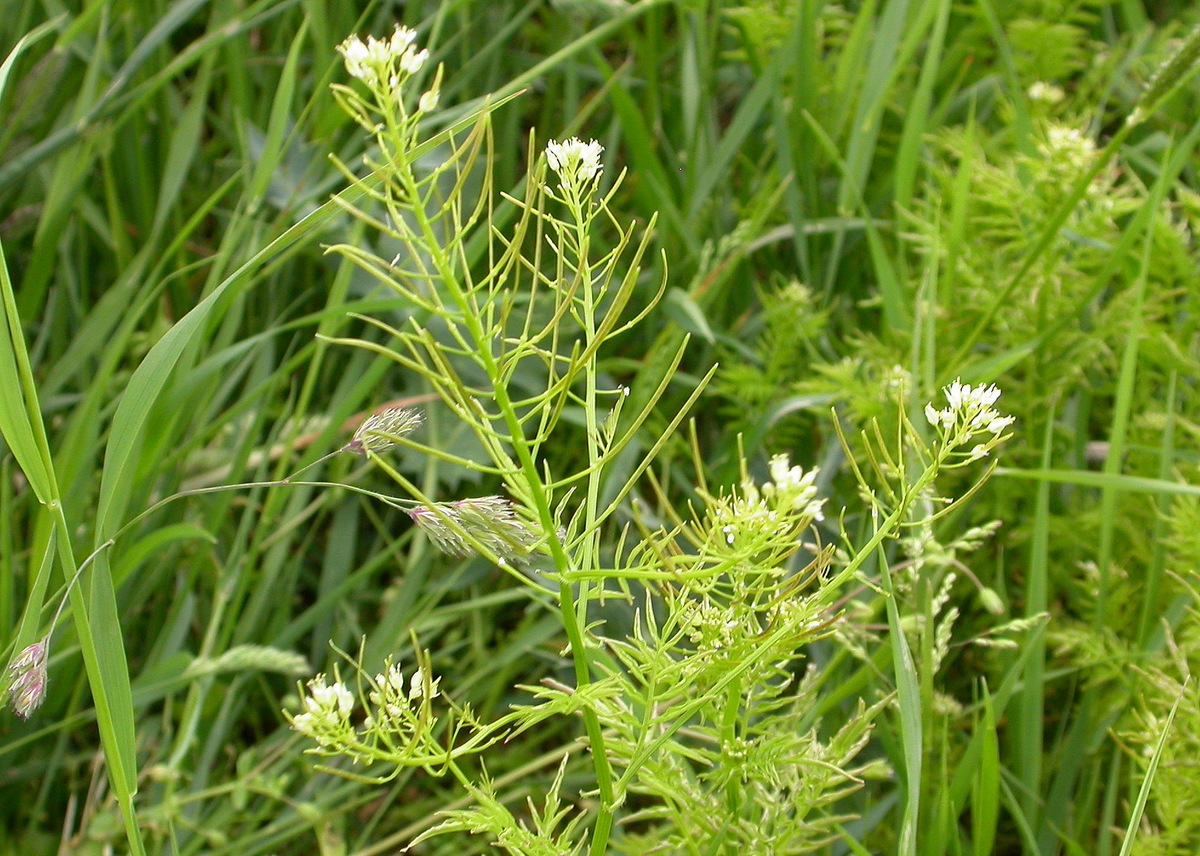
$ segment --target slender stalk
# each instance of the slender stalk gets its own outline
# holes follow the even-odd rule
[[[546,535],[551,557],[560,575],[559,600],[560,617],[569,642],[577,685],[581,687],[591,683],[591,672],[582,628],[584,621],[576,610],[581,606],[586,609],[586,600],[577,605],[568,577],[574,567],[558,535],[554,513],[520,420],[507,389],[502,372],[492,351],[493,342],[435,233],[424,206],[420,204],[417,184],[409,163],[403,163],[397,174],[403,191],[413,202],[409,207],[438,273],[460,315],[483,369],[493,385],[492,391],[497,409],[501,414],[539,522]],[[595,856],[601,856],[606,850],[614,819],[613,776],[600,720],[593,710],[584,707],[583,718],[591,749],[600,803],[589,852]],[[590,396],[595,394],[594,367],[590,362],[585,371]],[[589,427],[589,456],[599,456],[594,444],[594,415],[590,415],[593,422]],[[586,269],[586,259],[580,258],[579,266]]]

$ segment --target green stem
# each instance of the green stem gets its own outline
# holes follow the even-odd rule
[[[740,679],[731,682],[726,689],[720,728],[722,742],[725,747],[733,746],[738,738],[737,727],[742,698],[742,682]],[[730,776],[726,785],[726,802],[732,816],[737,816],[741,809],[741,778],[737,776]],[[720,838],[724,837],[723,832]]]
[[[591,682],[590,667],[580,619],[571,587],[565,580],[573,566],[558,535],[553,511],[521,424],[492,351],[493,343],[444,251],[420,200],[419,188],[408,163],[398,164],[397,177],[411,202],[409,207],[439,276],[460,313],[461,320],[476,348],[480,363],[492,384],[495,403],[503,419],[541,526],[546,535],[552,559],[561,576],[559,599],[560,616],[570,647],[577,686],[582,687]],[[585,707],[583,715],[596,777],[600,806],[593,831],[589,853],[599,856],[606,851],[614,816],[613,777],[600,721],[594,710]],[[595,385],[589,371],[589,382]]]
[[[842,570],[832,577],[824,587],[824,591],[834,594],[839,592],[842,586],[850,580],[858,570],[884,541],[893,536],[909,507],[920,495],[923,490],[933,481],[942,462],[940,456],[938,461],[925,470],[913,486],[902,495],[895,508],[878,527],[870,540],[853,557]]]
[[[582,543],[583,563],[586,568],[594,568],[596,524],[600,478],[598,437],[599,431],[596,419],[596,353],[594,349],[584,368],[586,436],[589,469],[585,505],[586,535]],[[600,812],[594,827],[589,852],[593,856],[601,856],[606,852],[614,818],[612,771],[607,756],[601,724],[593,711],[585,708],[585,726],[592,749],[594,765],[601,802]],[[582,284],[583,314],[586,340],[589,346],[595,338],[595,312],[593,286],[588,256],[589,243],[582,210],[575,210],[578,251],[577,274],[586,278]],[[582,686],[590,681],[590,672],[574,599],[569,584],[562,582],[560,601],[569,603],[575,632],[579,638],[571,640],[577,683]],[[586,580],[579,583],[579,607],[584,613],[582,619],[585,624],[590,585]],[[569,566],[562,564],[559,569],[566,570]],[[573,628],[568,627],[569,638]]]
[[[933,605],[934,588],[932,579],[922,574],[923,578],[918,582],[922,620],[920,632],[920,667],[917,675],[920,703],[920,715],[923,726],[921,730],[923,744],[922,750],[926,758],[934,758],[933,700],[934,696],[933,680],[934,670],[934,649],[936,633]],[[927,788],[932,772],[929,765],[922,764],[920,776],[922,794],[937,793],[934,789]],[[927,830],[936,828],[935,818],[939,807],[930,803]]]

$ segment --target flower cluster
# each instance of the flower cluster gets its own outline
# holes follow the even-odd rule
[[[299,732],[313,739],[324,748],[333,748],[340,745],[346,736],[353,733],[350,717],[355,707],[355,696],[339,679],[327,685],[325,674],[319,674],[308,682],[308,692],[303,701],[304,711],[291,717],[292,726]]]
[[[507,731],[504,722],[482,725],[468,707],[457,707],[450,699],[441,697],[440,678],[433,677],[428,652],[417,651],[415,668],[409,677],[389,656],[373,679],[363,671],[359,661],[351,661],[359,677],[359,692],[355,692],[335,675],[331,684],[323,673],[316,676],[302,690],[302,713],[283,712],[295,730],[317,744],[305,751],[315,755],[347,757],[354,763],[369,766],[382,761],[392,768],[374,781],[385,782],[407,767],[439,768],[455,758],[474,753],[499,740]],[[366,714],[357,725],[350,721],[360,707]]]
[[[423,422],[422,412],[413,409],[397,407],[390,407],[372,414],[365,419],[343,450],[365,456],[368,452],[376,454],[391,448],[397,444],[397,439],[412,432]]]
[[[946,449],[961,447],[983,435],[984,441],[975,443],[966,454],[968,460],[975,460],[985,456],[1007,436],[1002,434],[1014,421],[1013,417],[1002,414],[992,407],[1002,392],[994,385],[973,387],[956,380],[944,389],[948,407],[938,410],[931,404],[926,404],[925,413],[926,419],[938,432]]]
[[[428,707],[429,702],[440,695],[440,678],[431,678],[425,669],[418,666],[407,681],[401,668],[389,659],[385,664],[384,671],[374,677],[374,687],[369,694],[369,700],[374,707],[364,724],[368,730],[383,725],[391,731],[403,733],[413,731],[419,722],[419,713]]]
[[[478,546],[504,564],[517,565],[523,563],[542,540],[541,534],[535,526],[520,516],[512,502],[498,496],[486,496],[417,507],[408,512],[414,522],[433,542],[440,551],[452,556],[465,557],[475,552]]]
[[[767,501],[783,508],[789,508],[798,512],[803,516],[819,521],[824,519],[823,510],[824,499],[817,498],[817,489],[814,483],[819,470],[813,469],[806,473],[800,466],[791,466],[788,455],[779,453],[770,459],[769,468],[772,481],[764,483],[759,490]]]
[[[26,719],[40,706],[44,698],[47,680],[47,661],[49,646],[49,635],[25,648],[12,662],[7,669],[10,682],[9,696],[13,710],[18,715]]]
[[[731,609],[729,604],[722,604],[706,599],[682,599],[678,601],[678,621],[685,630],[688,640],[696,647],[697,653],[710,655],[725,649],[732,648],[745,637],[756,635],[762,631],[756,616],[751,609]]]
[[[378,39],[369,35],[364,42],[356,34],[349,37],[336,48],[343,57],[347,71],[353,77],[372,87],[395,89],[403,76],[412,75],[421,69],[429,57],[429,51],[425,49],[417,50],[413,43],[416,37],[415,30],[398,25],[390,38]]]
[[[546,154],[549,166],[559,177],[561,188],[569,194],[583,194],[599,176],[602,170],[600,158],[603,148],[597,141],[593,140],[585,143],[577,138],[573,137],[563,142],[552,141],[547,145]]]
[[[823,499],[817,497],[816,478],[817,468],[806,473],[800,466],[792,466],[786,453],[771,457],[770,466],[771,481],[758,485],[748,478],[743,479],[740,491],[710,505],[708,519],[710,530],[718,533],[725,546],[737,553],[793,549],[799,534],[815,520],[823,519]]]
[[[1027,90],[1027,95],[1031,101],[1048,105],[1055,105],[1064,100],[1066,96],[1061,88],[1053,84],[1042,81],[1035,81]]]
[[[397,25],[391,37],[382,39],[369,36],[364,40],[355,35],[349,37],[336,48],[342,56],[348,73],[365,84],[374,94],[380,109],[386,114],[398,111],[404,117],[403,89],[406,81],[424,67],[430,56],[429,49],[418,49],[414,43],[416,31]],[[439,68],[432,85],[418,100],[416,116],[434,110],[439,102],[441,72]],[[365,122],[360,109],[352,106],[352,112]]]
[[[1096,146],[1093,140],[1077,129],[1069,126],[1059,125],[1052,125],[1046,129],[1046,139],[1041,148],[1046,157],[1069,170],[1082,170],[1090,165],[1096,153]]]

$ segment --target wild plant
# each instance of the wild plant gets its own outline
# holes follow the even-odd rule
[[[810,852],[835,835],[840,818],[832,805],[879,765],[853,766],[875,719],[894,699],[860,700],[831,731],[813,715],[821,675],[801,669],[807,647],[832,633],[840,621],[839,596],[887,541],[956,505],[933,491],[936,475],[989,458],[1013,422],[994,408],[997,388],[950,384],[944,407],[926,406],[923,431],[903,416],[889,440],[878,427],[862,436],[872,472],[858,472],[872,529],[864,545],[823,544],[817,475],[776,454],[762,479],[744,458],[734,486],[708,485],[699,441],[691,435],[696,481],[681,509],[652,472],[656,454],[682,428],[711,371],[629,467],[618,466],[675,376],[686,338],[660,384],[626,413],[630,392],[602,371],[601,353],[652,312],[666,286],[643,288],[641,273],[654,228],[623,222],[613,204],[625,174],[607,184],[600,143],[573,138],[529,151],[529,174],[521,197],[493,191],[490,171],[490,108],[428,140],[422,132],[439,99],[440,67],[427,87],[415,87],[428,56],[401,27],[385,39],[351,37],[339,48],[356,86],[334,85],[334,95],[376,144],[364,177],[341,165],[352,189],[338,204],[400,252],[390,259],[357,243],[332,246],[417,310],[403,326],[360,316],[388,339],[339,337],[336,342],[385,354],[401,369],[423,380],[480,444],[482,459],[455,456],[420,441],[418,414],[393,410],[365,424],[347,448],[366,456],[403,488],[404,496],[382,498],[407,511],[416,527],[446,554],[485,557],[560,617],[575,680],[528,687],[529,701],[488,722],[457,702],[416,642],[414,662],[389,661],[374,675],[358,659],[309,681],[289,721],[336,774],[386,782],[407,767],[456,778],[475,801],[469,808],[449,810],[417,840],[456,831],[482,835],[510,853]],[[563,794],[565,760],[544,801],[518,817],[469,759],[554,717],[580,718],[593,781],[581,794]],[[397,446],[459,465],[501,486],[503,494],[447,499],[427,495],[384,455]],[[556,472],[547,453],[568,414],[584,425],[583,465],[575,472]],[[634,617],[628,634],[612,633],[598,610],[613,599],[628,604]],[[486,246],[482,272],[468,261],[477,241]],[[901,636],[892,642],[899,664],[909,651]]]
[[[748,4],[692,19],[682,39],[630,21],[692,14],[677,4],[639,3],[524,76],[547,74],[542,115],[572,117],[589,74],[602,75],[620,100],[588,99],[586,114],[633,163],[684,169],[614,182],[611,154],[585,141],[549,152],[491,142],[491,104],[471,115],[440,87],[414,37],[345,45],[355,71],[406,80],[415,182],[437,241],[427,242],[381,145],[338,203],[374,219],[351,224],[329,289],[268,260],[329,223],[332,202],[288,229],[325,182],[292,182],[289,143],[329,117],[305,104],[310,40],[348,23],[287,10],[252,29],[263,58],[290,44],[287,59],[227,67],[230,97],[212,112],[210,56],[245,50],[245,22],[217,14],[205,28],[126,15],[108,52],[61,50],[104,39],[83,17],[44,25],[29,40],[60,34],[42,60],[0,66],[0,77],[33,66],[13,113],[0,184],[18,207],[2,232],[21,284],[0,277],[8,338],[0,345],[6,452],[3,600],[12,623],[0,683],[22,721],[5,724],[8,790],[40,789],[37,801],[15,802],[0,835],[18,850],[47,849],[66,806],[62,848],[114,846],[123,821],[131,852],[274,852],[319,824],[324,849],[454,806],[427,852],[481,852],[473,830],[514,850],[805,850],[860,808],[846,847],[864,852],[991,852],[988,823],[1029,849],[1106,847],[1131,777],[1158,777],[1138,842],[1149,852],[1195,853],[1194,749],[1194,599],[1173,573],[1196,563],[1168,538],[1199,531],[1184,499],[1192,401],[1196,200],[1188,188],[1194,98],[1189,92],[1131,137],[1185,69],[1175,61],[1136,99],[1146,49],[1173,31],[1138,37],[1139,4],[1066,0],[1052,16],[1027,0],[964,18],[952,4],[925,4],[914,18],[899,4]],[[195,529],[215,546],[154,552],[174,575],[141,558],[186,526],[143,526],[138,558],[104,559],[134,504],[172,490],[181,469],[201,464],[213,486],[244,470],[288,472],[294,425],[353,412],[384,359],[401,360],[387,385],[446,385],[451,403],[377,413],[344,448],[357,472],[394,470],[422,488],[384,497],[414,524],[345,497],[356,479],[306,507],[311,489],[256,491],[235,518],[213,502]],[[410,594],[437,580],[427,603],[486,574],[540,631],[572,608],[581,646],[535,643],[542,685],[509,692],[511,664],[483,692],[453,643],[491,619],[418,623],[416,650],[383,663]],[[328,297],[319,328],[331,332],[353,258],[397,296],[376,300],[335,384],[313,358],[301,394],[286,402],[264,394],[327,343],[306,340],[286,365],[250,357],[262,382],[232,375],[209,397],[193,381],[273,340],[276,305],[243,316],[224,308],[274,279],[287,300]],[[1007,492],[982,515],[942,501],[971,490],[989,456],[947,474],[924,398],[955,374],[1003,381],[1038,473],[1006,472]],[[533,180],[555,194],[568,152],[597,172],[587,235],[594,263],[632,231],[596,314],[602,321],[648,240],[620,326],[645,309],[652,320],[600,341],[581,330],[583,289],[549,216],[574,224],[569,208],[534,187],[496,194],[526,150]],[[656,243],[671,250],[676,315],[722,351],[728,409],[689,432],[665,401],[691,386],[697,348],[675,357],[681,331],[658,331]],[[346,647],[373,604],[384,608],[363,649],[286,705],[304,740],[271,728],[280,685],[255,673],[313,674],[300,654],[235,642]],[[1025,616],[1055,610],[1044,638],[1060,658],[1047,669],[1038,643],[988,654],[962,642],[1013,644],[999,631],[975,635],[999,604],[988,584]],[[796,538],[734,556],[719,541],[774,513],[780,484],[825,519],[790,517]],[[491,422],[477,450],[444,443],[438,422],[464,401]],[[299,775],[293,749],[309,745],[343,776],[396,777],[387,790]],[[472,304],[453,328],[416,298],[458,306],[435,263],[446,256]],[[661,199],[669,226],[648,237],[619,214],[631,197]],[[857,478],[831,441],[816,476],[805,444],[825,429],[833,402]],[[479,365],[467,316],[503,333],[489,353],[510,371],[497,384]],[[673,370],[632,381],[630,354],[654,336]],[[241,205],[220,182],[248,151],[256,158]],[[522,4],[454,8],[479,31]],[[367,85],[338,92],[373,123],[387,130]],[[526,443],[552,522],[543,525],[517,448]],[[110,785],[84,791],[97,727]],[[376,526],[358,550],[319,523],[332,507],[349,533]],[[508,22],[492,46],[540,29],[541,14]],[[980,549],[990,517],[1004,517],[1005,551]],[[483,42],[458,29],[446,52],[470,56]],[[862,478],[862,501],[814,503]],[[327,556],[318,590],[302,555],[319,546]],[[397,556],[410,571],[379,587],[377,569]],[[816,620],[776,638],[784,608]],[[471,62],[501,76],[530,53],[486,61]],[[610,782],[601,783],[591,738],[598,723]],[[323,587],[337,562],[363,585]],[[474,656],[514,662],[516,649],[479,646]],[[67,605],[55,613],[51,583],[62,569]],[[594,60],[563,62],[617,31]],[[264,148],[241,138],[270,114]],[[200,269],[207,298],[183,318]],[[1171,744],[1152,754],[1145,734],[1169,729]],[[674,64],[691,104],[671,105]],[[165,616],[153,604],[188,601],[199,609]],[[448,4],[424,4],[442,33]],[[637,61],[610,70],[614,44]],[[600,430],[593,483],[588,429]],[[582,406],[594,376],[597,413]],[[552,388],[559,411],[536,404]],[[196,402],[195,420],[169,411]],[[390,834],[407,843],[425,827]]]

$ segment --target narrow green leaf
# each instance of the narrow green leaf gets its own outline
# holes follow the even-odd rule
[[[1166,721],[1163,725],[1148,765],[1128,822],[1119,856],[1128,856],[1132,852],[1137,830],[1140,825],[1163,751],[1179,706],[1185,697],[1190,680],[1190,676],[1173,705]]]
[[[1000,772],[999,745],[994,711],[990,694],[984,684],[983,691],[984,696],[982,717],[976,724],[976,731],[982,734],[982,750],[980,762],[977,768],[972,798],[972,844],[974,856],[992,856],[998,819],[1000,796],[999,792]]]
[[[162,179],[158,192],[152,232],[156,235],[164,228],[169,214],[179,197],[180,191],[188,177],[205,131],[204,119],[208,102],[215,54],[208,54],[201,63],[191,91],[191,99],[178,118],[170,138],[167,158],[162,171]]]
[[[893,663],[893,669],[900,713],[905,785],[904,806],[901,822],[897,852],[901,856],[917,856],[918,828],[922,795],[921,784],[924,751],[921,696],[916,666],[903,629],[887,559],[880,550],[880,561]]]
[[[248,194],[251,206],[257,205],[265,195],[272,178],[278,168],[286,149],[285,140],[290,124],[292,104],[295,95],[298,65],[307,36],[307,23],[301,25],[294,38],[279,79],[260,156],[251,179]]]
[[[39,502],[45,505],[57,499],[57,490],[51,468],[49,451],[36,390],[2,244],[0,244],[0,310],[3,314],[0,332],[0,392],[6,405],[0,409],[0,431],[26,477]]]
[[[0,392],[6,405],[0,409],[0,431],[39,500],[44,505],[58,498],[54,479],[50,454],[36,389],[2,243],[0,243],[0,327]],[[4,95],[10,74],[17,59],[27,47],[54,29],[60,19],[54,19],[31,31],[17,43],[0,66],[0,100]]]
[[[254,255],[225,279],[157,342],[131,376],[113,417],[106,450],[97,509],[96,542],[100,544],[119,528],[132,472],[134,454],[142,439],[147,419],[185,350],[195,342],[208,323],[227,292],[262,263],[277,256],[290,246],[315,230],[340,209],[332,200],[312,212]]]
[[[1052,469],[1024,470],[999,467],[996,471],[996,475],[1063,484],[1072,484],[1080,486],[1126,492],[1196,496],[1200,496],[1200,486],[1153,478],[1083,470],[1064,470]]]

